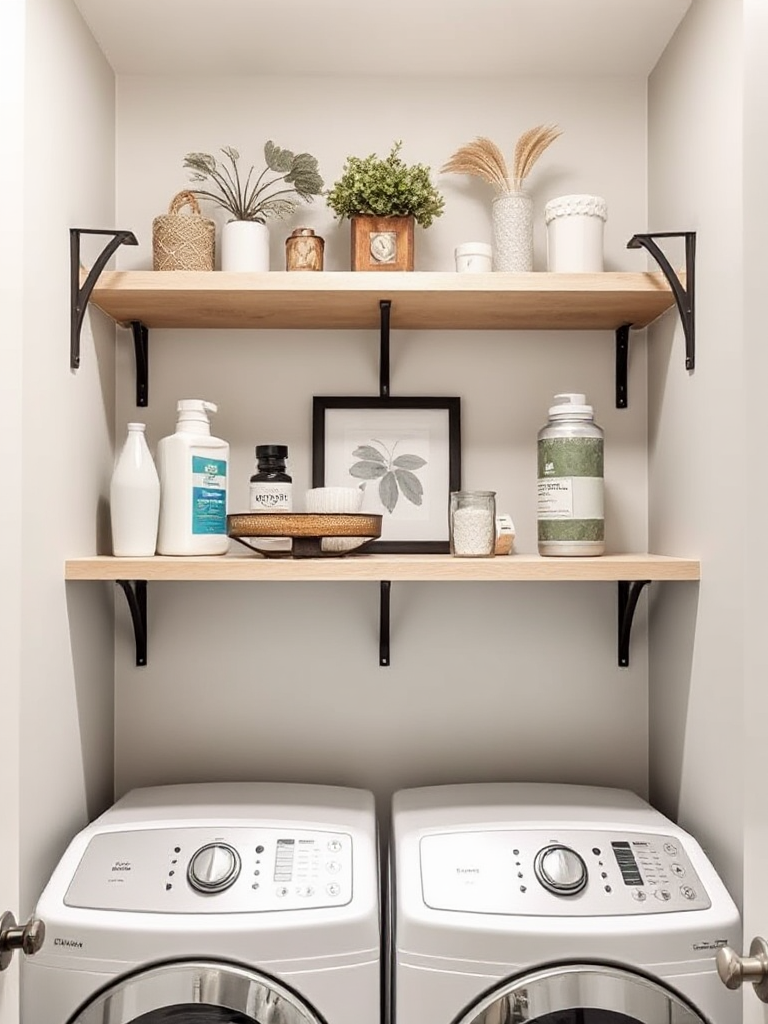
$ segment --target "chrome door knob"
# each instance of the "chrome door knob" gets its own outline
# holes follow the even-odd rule
[[[749,957],[741,957],[731,948],[727,946],[721,947],[716,953],[716,963],[719,977],[728,989],[738,989],[745,982],[751,982],[759,999],[764,1002],[768,1002],[768,942],[759,936],[752,940]]]
[[[13,953],[19,948],[28,956],[33,955],[39,951],[43,944],[45,936],[45,926],[41,920],[32,918],[23,926],[17,926],[13,913],[5,912],[0,918],[0,971],[6,970],[12,961]]]
[[[234,848],[223,842],[215,842],[202,847],[193,855],[188,868],[188,880],[191,886],[199,892],[211,894],[224,891],[234,883],[240,872],[241,864],[239,856]]]

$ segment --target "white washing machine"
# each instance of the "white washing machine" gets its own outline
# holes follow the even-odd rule
[[[24,963],[22,977],[22,1024],[253,1024],[377,1024],[380,1019],[380,929],[377,831],[372,794],[361,790],[315,785],[240,783],[158,787],[132,791],[73,840],[40,899],[35,913],[47,926],[43,949]]]
[[[727,990],[716,975],[715,953],[722,944],[741,949],[741,926],[737,909],[696,840],[633,794],[622,790],[562,785],[501,783],[434,787],[402,791],[394,796],[390,891],[392,1002],[394,1024],[610,1024],[737,1024],[741,1019],[741,995]]]

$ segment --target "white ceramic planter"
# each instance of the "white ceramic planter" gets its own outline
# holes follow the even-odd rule
[[[221,241],[221,270],[240,272],[265,272],[270,270],[269,247],[269,230],[266,225],[255,221],[230,221],[223,226]]]
[[[604,224],[607,217],[607,204],[602,197],[590,195],[566,195],[550,200],[545,207],[545,220],[547,227],[547,268],[549,272],[568,273],[598,273],[603,271],[603,244]]]
[[[493,252],[493,271],[528,272],[533,270],[533,206],[531,197],[525,190],[497,196],[493,201],[492,208]]]

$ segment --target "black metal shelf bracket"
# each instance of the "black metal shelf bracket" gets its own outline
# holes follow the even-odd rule
[[[686,348],[685,367],[691,371],[695,368],[695,316],[694,318],[696,232],[658,232],[633,235],[626,247],[633,249],[644,247],[655,259],[671,287],[679,312],[684,332]],[[660,238],[685,238],[686,282],[684,286],[667,258],[654,240]]]
[[[390,667],[390,611],[391,581],[380,581],[380,620],[379,643],[379,667]]]
[[[80,338],[82,324],[90,297],[97,280],[108,261],[121,244],[137,245],[138,241],[132,232],[124,231],[71,228],[70,233],[71,310],[70,349],[70,368],[76,370],[80,365]],[[81,266],[80,253],[81,235],[106,235],[112,237],[94,263],[82,285],[80,283]]]
[[[148,329],[141,321],[131,321],[130,325],[133,336],[136,371],[136,406],[145,408],[148,404],[148,355],[149,333]]]
[[[121,587],[126,597],[133,625],[136,651],[136,667],[143,667],[147,665],[147,580],[138,580],[134,581],[119,579],[115,582]]]
[[[380,300],[379,304],[380,308],[380,397],[385,398],[390,397],[390,322],[391,300]]]
[[[633,620],[639,597],[644,587],[652,581],[649,580],[641,580],[637,581],[618,581],[618,667],[629,667],[629,647]]]
[[[628,375],[629,341],[630,324],[625,324],[616,329],[616,349],[615,370],[616,408],[623,409],[627,407],[628,401]]]

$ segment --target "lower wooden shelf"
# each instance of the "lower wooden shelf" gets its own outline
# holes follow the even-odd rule
[[[647,554],[620,554],[589,558],[542,557],[531,555],[515,555],[486,558],[455,558],[448,555],[361,555],[336,558],[272,559],[242,553],[213,557],[174,557],[122,558],[103,556],[68,560],[65,564],[66,581],[113,581],[120,585],[127,599],[135,634],[137,667],[147,665],[147,582],[182,582],[377,581],[380,586],[379,665],[390,666],[390,600],[392,581],[431,582],[453,581],[504,582],[615,582],[618,586],[618,665],[625,668],[629,663],[629,645],[634,614],[642,589],[652,581],[695,581],[700,579],[700,564],[697,560]]]
[[[72,559],[65,562],[65,580],[228,581],[258,582],[263,581],[479,581],[518,582],[699,580],[701,575],[699,560],[649,554],[619,554],[588,558],[542,557],[537,555],[519,554],[488,558],[455,558],[448,555],[361,555],[338,558],[304,559],[269,559],[247,554],[229,554],[225,556],[189,557],[157,556],[146,558],[121,558],[101,556]]]

